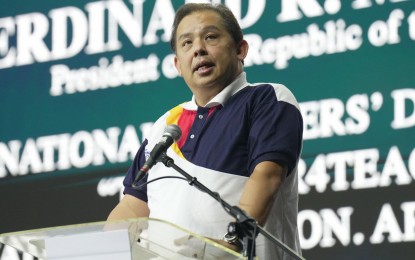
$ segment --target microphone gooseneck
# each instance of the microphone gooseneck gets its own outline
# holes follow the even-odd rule
[[[165,153],[170,146],[176,141],[180,139],[182,132],[180,128],[176,124],[171,124],[166,127],[160,141],[156,144],[150,153],[149,157],[144,164],[136,174],[134,181],[132,185],[133,188],[137,188],[137,184],[147,173],[158,161],[161,155]]]

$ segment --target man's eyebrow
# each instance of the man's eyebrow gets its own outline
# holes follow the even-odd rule
[[[201,30],[204,34],[204,32],[209,31],[220,31],[220,28],[214,25],[210,25],[205,27]],[[184,38],[186,38],[192,35],[193,34],[195,33],[192,32],[188,32],[186,33],[180,34],[177,39],[180,40]]]
[[[192,33],[184,33],[180,35],[179,34],[178,40],[180,40],[180,39],[189,37]]]
[[[211,30],[220,31],[220,28],[215,25],[211,25],[204,27],[202,31],[209,31]]]

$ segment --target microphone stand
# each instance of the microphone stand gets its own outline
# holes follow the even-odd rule
[[[170,167],[174,169],[185,177],[188,181],[189,185],[193,186],[201,191],[206,193],[219,202],[228,214],[235,218],[241,230],[243,250],[243,256],[248,257],[249,260],[253,260],[255,255],[255,241],[258,232],[265,236],[266,238],[274,243],[295,259],[300,260],[304,260],[306,259],[299,255],[293,250],[257,224],[255,220],[247,215],[244,211],[237,206],[232,206],[228,203],[222,199],[218,193],[212,191],[197,180],[197,178],[190,175],[174,163],[174,160],[168,156],[164,152],[158,161],[161,161],[166,167]],[[254,252],[252,255],[251,252]]]

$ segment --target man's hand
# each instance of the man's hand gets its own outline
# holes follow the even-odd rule
[[[223,240],[218,239],[214,239],[208,238],[211,240],[221,245],[234,251],[238,253],[241,253],[242,250],[243,249],[234,244],[231,244]]]
[[[119,203],[112,211],[109,215],[107,220],[109,221],[114,220],[119,220],[132,218],[147,217],[149,216],[149,211],[147,203],[133,196],[127,194],[123,198]]]

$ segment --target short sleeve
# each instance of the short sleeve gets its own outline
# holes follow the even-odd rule
[[[302,137],[303,125],[301,113],[295,104],[278,99],[274,88],[268,85],[268,88],[260,93],[256,99],[251,116],[251,126],[249,136],[249,151],[251,160],[248,168],[251,173],[257,164],[264,161],[273,161],[288,167],[288,174],[294,169],[300,156],[302,147]],[[288,96],[292,93],[285,94],[283,96]]]
[[[147,140],[144,140],[144,141],[137,152],[133,162],[128,170],[123,182],[124,188],[124,194],[128,194],[138,198],[146,202],[147,202],[148,198],[147,197],[147,188],[145,184],[147,180],[147,176],[146,176],[140,180],[137,184],[139,185],[143,184],[142,188],[141,188],[137,190],[132,187],[133,182],[137,173],[142,166],[145,162],[145,147],[147,144]]]

